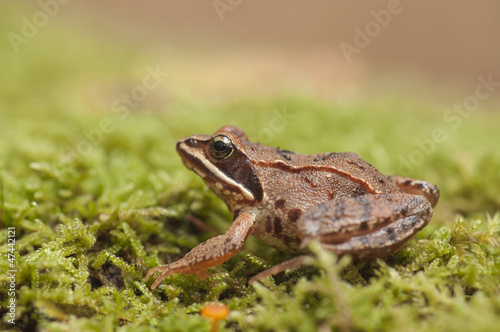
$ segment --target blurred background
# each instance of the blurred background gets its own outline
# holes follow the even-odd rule
[[[155,169],[165,169],[186,176],[173,148],[177,138],[195,133],[210,133],[222,125],[233,124],[244,127],[252,140],[305,153],[332,151],[354,151],[386,173],[395,173],[424,178],[439,184],[453,211],[465,213],[486,208],[494,212],[500,205],[496,190],[489,185],[500,177],[498,162],[498,139],[500,68],[500,3],[493,1],[439,1],[384,0],[357,2],[340,1],[252,0],[216,0],[197,2],[152,0],[140,3],[132,0],[110,1],[27,0],[22,2],[1,2],[0,7],[0,61],[2,65],[0,87],[0,168],[7,167],[9,152],[21,154],[26,161],[89,162],[89,157],[101,153],[112,158],[115,151],[136,152]]]
[[[105,44],[121,44],[144,54],[153,54],[151,59],[170,74],[168,91],[197,97],[213,99],[256,94],[272,94],[293,91],[340,100],[358,98],[389,89],[420,89],[415,94],[452,95],[460,88],[469,91],[474,88],[477,76],[492,74],[500,79],[500,19],[500,3],[493,1],[440,1],[380,0],[366,2],[316,1],[306,4],[302,1],[279,0],[273,1],[218,0],[198,2],[150,0],[146,2],[100,0],[87,1],[43,0],[39,1],[23,1],[16,14],[10,16],[12,32],[22,36],[23,17],[34,23],[41,22],[39,32],[26,43],[19,44],[19,54],[29,53],[35,43],[52,43],[50,29],[69,30],[83,38],[94,38]],[[49,20],[44,24],[43,15],[34,18],[41,9],[49,14]],[[6,16],[11,5],[2,5]],[[61,42],[59,52],[65,53],[65,44]],[[104,53],[107,49],[95,49],[96,53]]]
[[[187,330],[198,319],[196,303],[217,299],[238,305],[242,331],[248,326],[286,321],[289,327],[306,315],[314,315],[323,330],[338,322],[340,329],[371,330],[412,330],[410,322],[439,331],[474,326],[473,330],[492,330],[498,319],[498,232],[500,204],[500,129],[500,1],[408,0],[338,1],[256,0],[134,0],[13,0],[0,2],[0,236],[0,252],[14,250],[1,239],[7,239],[7,227],[16,226],[17,309],[19,331],[101,330],[118,326],[130,330],[145,324],[169,328],[172,322]],[[160,306],[145,289],[141,270],[180,258],[187,250],[215,235],[206,229],[224,233],[232,220],[224,203],[209,191],[200,177],[184,168],[174,146],[179,138],[196,133],[210,134],[220,127],[232,124],[244,129],[252,141],[305,154],[354,151],[384,174],[397,174],[426,180],[440,187],[441,196],[431,221],[403,253],[404,266],[342,270],[343,262],[310,279],[318,284],[297,283],[297,292],[284,284],[269,289],[273,294],[247,288],[243,271],[282,261],[280,254],[252,238],[246,241],[245,250],[218,271],[228,271],[196,287],[197,279],[181,278],[163,288]],[[0,330],[7,330],[7,300],[0,298]],[[7,276],[0,276],[0,289],[7,289]],[[154,316],[168,309],[167,321]],[[378,294],[389,286],[387,301]],[[282,320],[268,319],[286,312]],[[359,286],[362,296],[350,292]],[[196,218],[210,226],[197,226]]]

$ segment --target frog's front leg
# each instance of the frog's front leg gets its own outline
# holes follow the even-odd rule
[[[319,240],[327,250],[331,250],[337,254],[350,254],[362,258],[384,258],[395,252],[409,240],[431,220],[432,210],[430,202],[422,196],[403,193],[393,193],[391,194],[379,194],[354,197],[340,197],[308,209],[297,221],[298,232],[304,244],[315,239]]]
[[[214,237],[195,247],[190,251],[181,259],[173,263],[156,267],[149,270],[146,276],[146,280],[155,272],[161,272],[161,274],[154,282],[151,286],[151,289],[155,289],[167,276],[177,273],[197,274],[201,279],[209,273],[204,269],[216,266],[225,262],[241,250],[246,239],[251,231],[255,221],[255,216],[247,212],[241,212],[234,220],[232,225],[225,234]]]

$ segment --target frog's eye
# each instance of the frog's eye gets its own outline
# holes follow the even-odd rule
[[[210,155],[217,159],[226,159],[230,157],[234,151],[234,146],[232,142],[228,137],[223,135],[220,135],[213,138],[210,143],[209,149]]]

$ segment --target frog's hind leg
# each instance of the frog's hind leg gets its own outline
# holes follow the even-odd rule
[[[426,181],[400,176],[394,175],[392,176],[388,176],[389,180],[390,180],[406,193],[424,196],[431,204],[433,208],[437,203],[440,195],[438,187]]]
[[[268,276],[275,275],[288,269],[292,270],[296,269],[302,265],[305,258],[310,256],[308,255],[301,255],[276,265],[272,267],[260,272],[254,276],[249,280],[249,285],[264,278]]]
[[[399,250],[401,247],[415,235],[417,231],[424,227],[428,222],[420,216],[414,215],[399,220],[389,225],[384,227],[373,233],[361,236],[354,237],[343,243],[322,243],[323,248],[330,250],[338,254],[351,254],[355,257],[362,259],[385,258]]]
[[[430,202],[421,196],[402,193],[389,194],[367,195],[355,197],[340,197],[308,209],[297,221],[297,230],[304,246],[312,240],[317,240],[322,243],[323,247],[338,254],[350,254],[359,258],[384,258],[395,252],[401,247],[429,222],[432,216],[432,210]]]
[[[355,197],[340,197],[313,207],[305,211],[297,221],[297,231],[302,240],[302,246],[313,240],[319,241],[325,249],[330,250],[339,255],[350,254],[360,259],[384,258],[395,252],[400,248],[428,223],[432,215],[432,209],[429,201],[420,196],[403,193],[387,194],[367,195]],[[271,275],[274,275],[287,269],[295,269],[302,264],[307,255],[302,255],[289,260],[261,272],[250,279],[249,284]]]
[[[400,248],[431,220],[432,210],[430,202],[422,196],[399,193],[392,194],[380,194],[351,197],[338,197],[332,200],[310,208],[303,213],[297,221],[297,232],[302,241],[302,246],[313,240],[319,241],[325,249],[330,250],[339,255],[350,254],[360,259],[384,258],[395,252]],[[270,275],[274,275],[287,269],[295,269],[302,264],[307,255],[302,255],[287,261],[261,272],[250,279],[250,284]]]

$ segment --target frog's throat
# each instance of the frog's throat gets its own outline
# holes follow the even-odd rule
[[[206,159],[201,159],[201,158],[197,161],[201,162],[206,169],[210,174],[209,178],[210,177],[220,181],[220,182],[216,182],[215,187],[221,182],[228,184],[229,185],[237,188],[246,199],[251,201],[255,200],[255,196],[249,190],[239,183],[238,183],[221,171]],[[208,182],[206,178],[207,174],[201,171],[188,161],[184,160],[186,167],[193,171],[197,174],[203,179]]]

